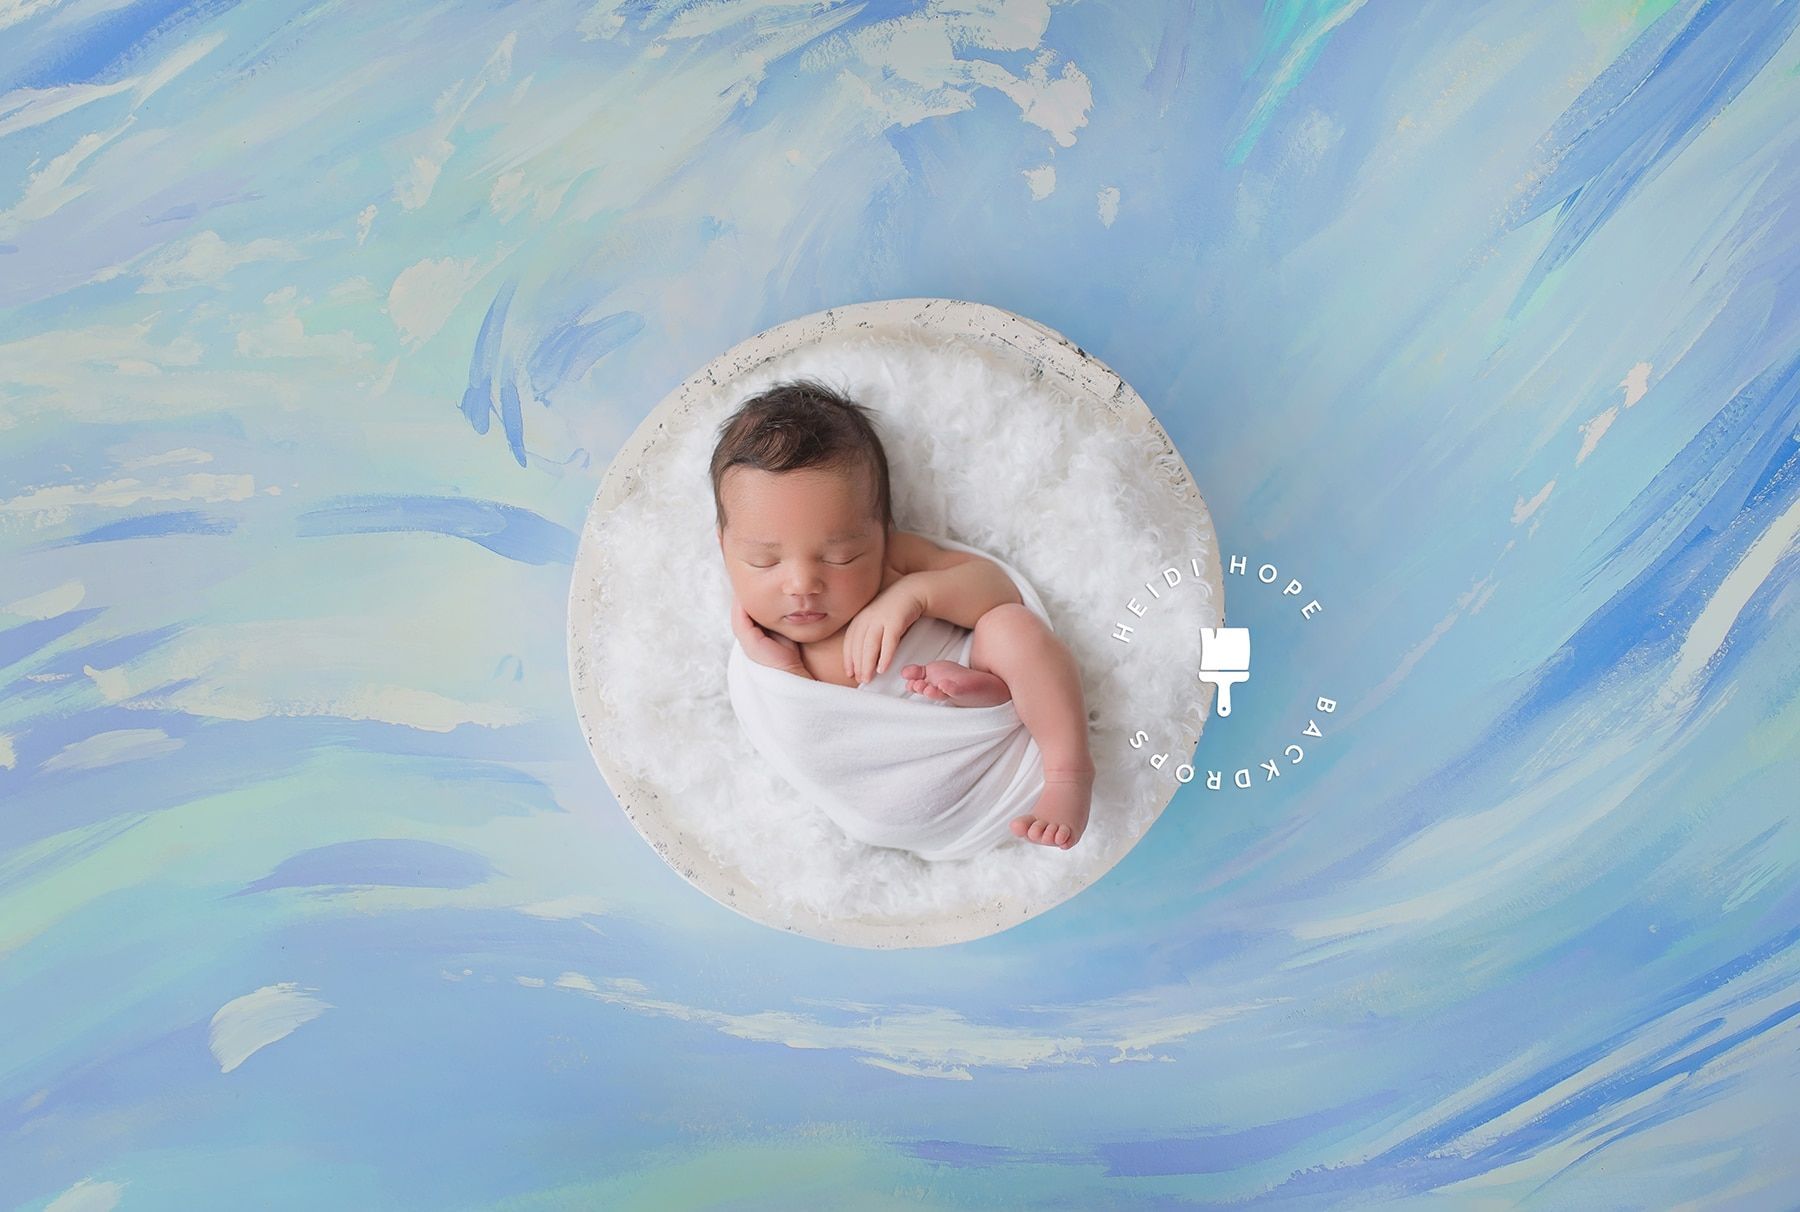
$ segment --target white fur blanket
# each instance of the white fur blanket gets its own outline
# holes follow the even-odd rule
[[[1009,821],[1030,810],[1045,787],[1041,753],[1010,702],[981,708],[958,707],[910,693],[900,672],[905,665],[946,659],[968,664],[974,631],[933,617],[921,617],[905,633],[887,669],[857,688],[817,681],[758,664],[734,641],[727,672],[729,702],[748,740],[785,780],[857,842],[909,851],[933,862],[971,858],[1013,839]],[[930,536],[941,546],[992,558],[1014,582],[1026,606],[1049,624],[1042,602],[1024,577],[993,555],[942,536]]]

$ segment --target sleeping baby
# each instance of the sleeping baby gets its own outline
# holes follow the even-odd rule
[[[1071,653],[1051,630],[1033,589],[1001,562],[946,539],[947,545],[894,528],[886,454],[867,408],[813,380],[781,383],[747,401],[722,425],[710,466],[719,544],[733,594],[732,706],[755,747],[858,841],[907,849],[931,859],[971,857],[988,849],[1007,831],[1030,842],[1069,849],[1081,838],[1089,817],[1094,776],[1080,678]]]

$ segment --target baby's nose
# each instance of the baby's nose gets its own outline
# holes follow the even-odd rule
[[[823,586],[823,576],[815,570],[797,569],[788,578],[787,589],[790,594],[801,596],[819,591]]]

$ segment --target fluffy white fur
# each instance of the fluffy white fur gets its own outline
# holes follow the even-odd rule
[[[1026,903],[1055,903],[1112,866],[1146,830],[1173,792],[1181,731],[1198,725],[1207,688],[1197,681],[1199,628],[1221,622],[1208,584],[1218,560],[1198,529],[1203,507],[1171,490],[1168,456],[1149,435],[1129,433],[1099,400],[1071,395],[1020,358],[975,339],[852,330],[763,363],[689,402],[637,467],[641,485],[597,524],[610,574],[600,588],[602,633],[588,637],[605,720],[598,741],[615,761],[662,791],[659,804],[785,913],[802,909],[838,920],[927,921],[991,906],[1002,895]],[[727,697],[730,588],[716,544],[708,466],[719,426],[744,399],[785,378],[819,377],[875,410],[890,464],[896,521],[902,529],[940,534],[999,555],[1032,581],[1082,671],[1097,773],[1092,815],[1084,838],[1068,851],[1012,839],[980,858],[938,863],[853,841],[776,776],[739,730]],[[1111,638],[1119,622],[1135,628],[1130,645]],[[1184,575],[1172,590],[1158,575],[1170,566]],[[1162,770],[1150,767],[1151,753],[1175,750]],[[1134,750],[1128,739],[1140,728],[1151,742]],[[1133,598],[1147,612],[1140,618],[1125,606]]]

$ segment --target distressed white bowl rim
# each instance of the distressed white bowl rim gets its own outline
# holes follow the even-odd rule
[[[671,391],[645,418],[612,461],[587,514],[572,578],[569,603],[569,657],[572,693],[588,747],[609,788],[641,837],[684,879],[718,903],[764,925],[832,943],[869,948],[926,947],[969,941],[1012,927],[1058,905],[1097,881],[1140,840],[1119,848],[1110,863],[1034,902],[999,896],[979,907],[928,919],[826,918],[802,909],[787,915],[774,909],[759,887],[734,866],[717,862],[677,815],[663,810],[664,791],[617,765],[599,742],[606,707],[593,689],[597,675],[587,643],[601,620],[598,588],[606,570],[606,554],[597,523],[636,490],[643,461],[662,437],[668,424],[699,395],[775,359],[842,333],[951,336],[978,341],[1037,370],[1067,393],[1104,408],[1129,432],[1147,433],[1167,456],[1164,487],[1193,510],[1192,527],[1215,555],[1207,578],[1223,622],[1224,588],[1211,517],[1180,454],[1138,394],[1107,366],[1057,332],[1033,320],[990,305],[948,298],[906,298],[861,302],[820,311],[776,325],[728,349]],[[1188,724],[1176,749],[1191,758],[1212,703],[1209,696],[1197,723]],[[1155,814],[1160,815],[1179,788],[1173,779]]]

